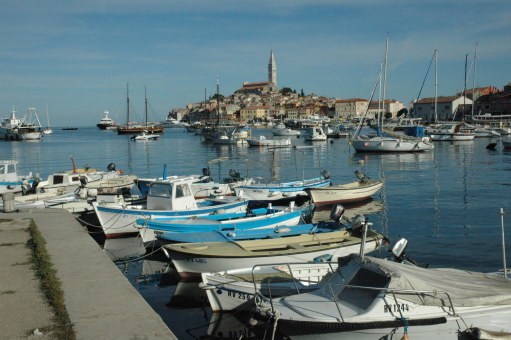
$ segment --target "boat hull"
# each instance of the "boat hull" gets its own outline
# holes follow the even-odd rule
[[[163,249],[165,253],[172,261],[180,276],[184,278],[200,276],[202,272],[218,272],[233,269],[249,268],[258,265],[264,265],[273,263],[300,262],[312,261],[316,258],[328,256],[335,262],[339,257],[358,252],[360,248],[360,240],[345,245],[340,242],[333,242],[327,241],[332,233],[338,235],[343,231],[329,233],[297,236],[293,240],[291,236],[284,241],[278,240],[278,245],[285,248],[271,250],[271,245],[275,240],[245,241],[236,242],[235,245],[258,244],[265,243],[257,251],[239,251],[235,249],[231,254],[224,244],[222,247],[222,254],[215,255],[207,255],[208,243],[166,245]],[[374,232],[372,237],[368,237],[365,244],[365,251],[369,252],[378,248],[380,243],[380,236]],[[299,243],[292,243],[296,238],[313,239],[314,245],[303,246]]]
[[[384,186],[382,181],[371,180],[366,182],[354,182],[346,185],[332,186],[320,188],[314,188],[306,189],[306,192],[310,195],[312,200],[317,206],[324,205],[328,205],[336,203],[350,203],[362,201],[367,199],[371,196],[375,194]]]
[[[208,215],[220,210],[224,212],[240,212],[245,211],[249,201],[237,201],[239,202],[211,205],[212,206],[199,207],[187,210],[149,210],[141,206],[105,205],[98,204],[97,202],[93,203],[96,214],[106,237],[113,237],[120,236],[132,233],[138,233],[136,226],[136,220],[140,218],[153,218],[158,217],[162,218],[169,217],[186,217]]]
[[[375,137],[376,138],[362,139],[355,139],[350,142],[351,144],[357,152],[418,152],[429,151],[433,149],[433,145],[429,141],[425,139],[410,141],[391,138],[387,138]]]
[[[240,186],[235,188],[236,195],[243,198],[263,202],[269,202],[296,198],[300,196],[307,196],[306,189],[311,188],[324,187],[330,185],[331,181],[328,179],[315,178],[315,179],[277,184],[256,184],[248,186]]]

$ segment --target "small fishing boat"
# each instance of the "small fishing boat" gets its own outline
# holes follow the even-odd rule
[[[217,272],[232,269],[249,268],[254,266],[272,263],[306,261],[325,259],[336,261],[339,256],[343,256],[355,252],[359,249],[363,238],[365,239],[365,250],[370,251],[377,249],[381,243],[383,236],[369,229],[367,233],[360,233],[360,228],[328,232],[304,234],[280,238],[226,242],[182,243],[165,245],[163,249],[165,253],[172,261],[181,277],[192,277],[204,272]]]
[[[325,141],[327,140],[327,136],[321,126],[312,126],[304,130],[303,135],[304,139],[307,141]]]
[[[476,135],[473,127],[470,126],[464,123],[456,123],[452,124],[445,124],[435,129],[429,130],[431,141],[469,141],[474,139]]]
[[[268,139],[264,136],[262,134],[259,138],[249,139],[247,141],[250,146],[257,146],[278,147],[290,147],[291,145],[291,141],[289,138],[285,139]]]
[[[301,134],[299,130],[294,130],[285,126],[284,124],[280,122],[272,129],[272,132],[274,136],[300,136],[300,134]]]
[[[131,140],[138,141],[146,141],[159,140],[160,136],[161,135],[155,134],[148,134],[147,130],[143,130],[141,134],[135,135],[130,138]]]
[[[475,337],[481,339],[502,339],[509,338],[511,331],[511,325],[509,321],[511,317],[511,281],[506,278],[488,274],[448,268],[423,268],[405,262],[401,263],[367,256],[352,255],[340,262],[336,272],[319,289],[301,294],[271,299],[262,298],[259,305],[259,314],[274,316],[278,321],[278,328],[281,333],[294,339],[337,339],[341,336],[347,339],[379,339],[403,333],[403,338],[423,340],[432,339],[459,339],[476,333],[489,332],[493,337]]]
[[[36,180],[31,173],[26,176],[22,176],[18,175],[17,170],[18,161],[14,160],[0,160],[0,194],[9,193],[17,194],[21,194],[25,191],[29,189],[34,181]]]
[[[317,205],[327,205],[337,203],[352,203],[365,200],[379,191],[383,185],[383,181],[379,180],[372,180],[357,171],[356,172],[357,177],[359,177],[359,181],[349,183],[340,185],[320,187],[318,188],[310,188],[304,189],[311,198],[312,202]]]
[[[167,219],[141,219],[137,220],[140,235],[146,245],[152,244],[158,239],[156,246],[163,244],[174,242],[207,242],[233,240],[252,238],[256,237],[263,238],[263,234],[256,234],[255,231],[261,229],[266,234],[272,234],[272,229],[280,227],[294,226],[303,222],[302,215],[311,213],[300,209],[286,209],[260,208],[245,212],[218,214],[193,218],[177,219],[173,218]],[[288,230],[278,229],[274,232],[291,232]]]
[[[259,183],[248,185],[242,185],[234,188],[237,196],[247,199],[263,202],[270,202],[280,200],[288,200],[297,199],[308,196],[304,189],[329,186],[331,184],[330,177],[327,171],[323,170],[322,173],[323,177],[318,177],[296,181],[277,183]]]
[[[106,237],[112,237],[119,236],[131,233],[138,233],[136,226],[137,219],[142,218],[146,218],[185,217],[207,215],[220,212],[238,212],[245,211],[248,204],[248,202],[235,197],[230,200],[226,198],[214,198],[202,200],[196,200],[193,195],[191,185],[195,177],[183,177],[164,180],[157,180],[152,182],[149,187],[146,203],[135,204],[129,205],[123,202],[117,202],[110,203],[103,200],[98,202],[93,202],[93,206],[99,221]]]

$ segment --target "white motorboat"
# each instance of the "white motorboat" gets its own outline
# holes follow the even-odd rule
[[[378,339],[403,335],[407,338],[423,340],[436,339],[460,339],[461,335],[479,330],[493,333],[492,339],[503,339],[511,337],[511,280],[489,274],[446,268],[427,268],[370,257],[353,255],[339,262],[339,266],[334,275],[318,289],[311,292],[273,299],[262,298],[259,310],[261,314],[274,316],[278,320],[277,325],[281,333],[293,338],[338,339],[341,334],[343,339]]]
[[[307,141],[325,141],[327,140],[327,136],[321,126],[313,126],[304,130],[303,135],[304,139]]]
[[[131,137],[132,140],[137,141],[154,141],[159,140],[160,136],[161,135],[155,134],[148,134],[147,130],[143,130],[141,134],[135,135]]]
[[[273,135],[276,136],[298,136],[300,135],[300,131],[298,130],[294,130],[285,126],[283,123],[278,123],[272,130]]]
[[[249,139],[247,141],[250,146],[257,146],[278,147],[290,147],[291,145],[291,141],[289,138],[285,139],[268,139],[264,136],[262,134],[259,138]]]
[[[437,128],[429,130],[431,140],[436,141],[469,141],[475,138],[476,134],[473,128],[464,123],[454,123],[452,124],[444,124]]]
[[[109,202],[103,200],[92,204],[106,237],[120,236],[124,234],[137,233],[136,220],[140,218],[173,217],[184,217],[208,215],[219,211],[226,212],[238,212],[245,211],[249,202],[233,197],[232,201],[225,198],[214,198],[203,200],[195,200],[191,185],[196,178],[183,176],[179,178],[174,178],[166,180],[158,180],[151,182],[147,196],[147,200],[145,204],[139,204],[127,205],[126,203],[117,201]]]
[[[370,197],[379,191],[383,185],[383,181],[379,180],[371,180],[357,172],[357,177],[360,176],[360,180],[346,184],[316,188],[309,188],[305,190],[311,197],[313,203],[318,206],[323,205],[327,205],[337,203],[350,203],[362,201]]]
[[[322,171],[323,177],[318,177],[296,181],[277,183],[259,183],[248,185],[242,185],[234,188],[237,196],[247,199],[266,202],[288,199],[295,199],[301,196],[308,196],[304,189],[329,186],[331,183],[328,172]]]

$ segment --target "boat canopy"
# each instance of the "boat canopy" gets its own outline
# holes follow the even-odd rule
[[[496,275],[448,268],[425,268],[366,256],[363,261],[357,256],[350,261],[357,261],[361,270],[368,270],[391,279],[387,289],[400,290],[424,291],[433,292],[428,294],[406,293],[395,294],[400,298],[418,304],[436,306],[450,306],[449,297],[453,305],[459,307],[498,305],[511,305],[511,280]]]

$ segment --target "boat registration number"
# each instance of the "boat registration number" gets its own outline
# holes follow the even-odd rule
[[[384,305],[384,313],[394,312],[405,311],[409,311],[409,305],[407,304],[388,304]]]
[[[228,291],[227,294],[228,297],[232,297],[241,300],[248,300],[252,297],[248,294],[237,292]]]

